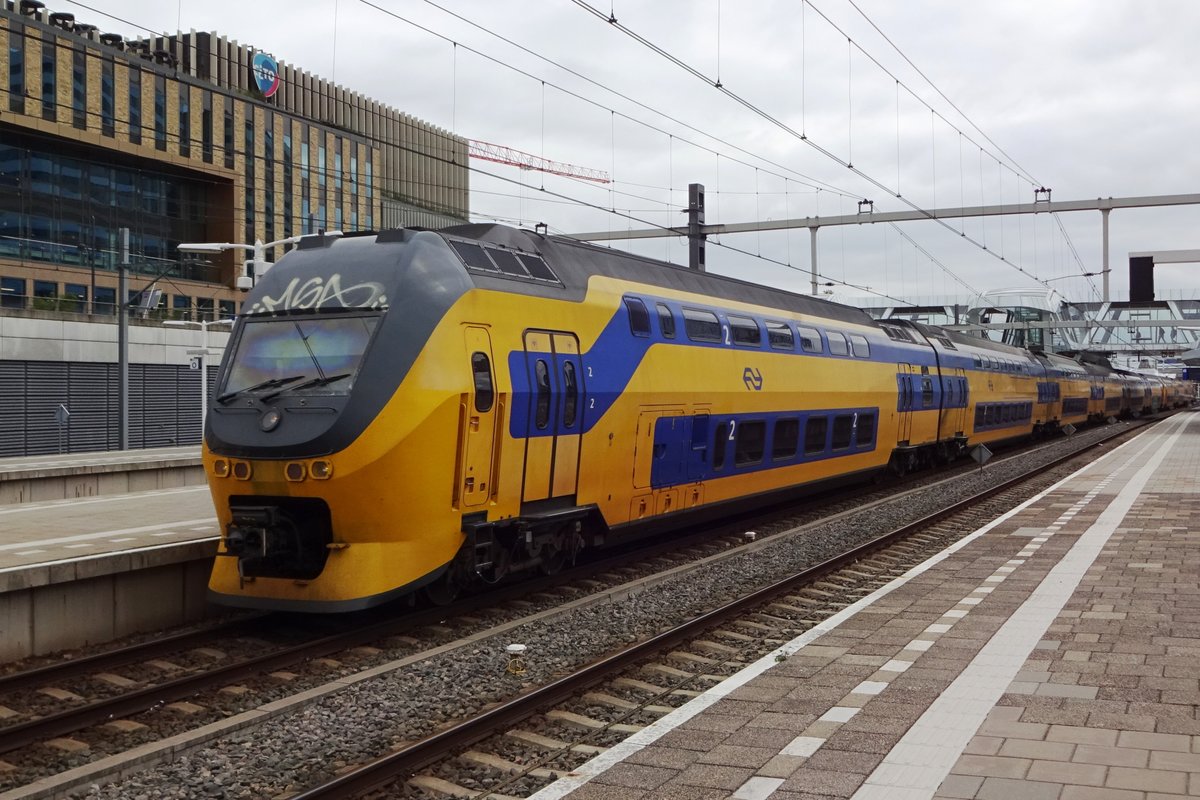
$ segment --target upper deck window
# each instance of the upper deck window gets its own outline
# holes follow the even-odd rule
[[[761,331],[756,321],[750,318],[730,315],[729,320],[733,343],[748,346],[757,346],[761,344]]]
[[[694,341],[721,342],[721,325],[715,313],[703,310],[684,308],[683,313],[685,325],[685,330],[689,338]]]

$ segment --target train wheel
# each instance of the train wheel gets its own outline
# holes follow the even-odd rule
[[[462,560],[456,557],[437,579],[423,587],[421,591],[425,598],[432,604],[436,606],[443,606],[448,605],[456,599],[466,583],[466,575]]]

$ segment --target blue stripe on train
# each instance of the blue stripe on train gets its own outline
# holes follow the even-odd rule
[[[650,485],[655,489],[737,475],[752,473],[874,451],[878,424],[878,409],[873,407],[843,409],[802,410],[724,415],[688,415],[660,416],[655,420]],[[815,442],[806,441],[808,420],[825,417],[826,427],[818,449]],[[849,432],[842,431],[846,445],[834,450],[835,419],[848,417]],[[794,422],[795,447],[783,446],[784,433],[779,421]],[[778,445],[784,452],[781,457],[774,457]],[[721,466],[716,463],[718,454],[723,454]],[[868,416],[871,422],[868,432],[866,420]]]

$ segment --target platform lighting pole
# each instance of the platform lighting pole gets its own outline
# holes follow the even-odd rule
[[[129,264],[129,229],[123,226],[120,230],[120,255],[118,267],[118,294],[117,298],[118,314],[118,441],[120,450],[129,450],[128,391],[128,321],[126,271]]]
[[[1102,248],[1103,302],[1108,303],[1110,298],[1109,283],[1110,268],[1109,257],[1109,218],[1111,210],[1110,208],[1101,209],[1102,217],[1102,232],[1103,244]]]
[[[253,287],[255,280],[269,268],[271,264],[265,260],[265,250],[278,246],[299,243],[304,236],[298,235],[275,241],[264,243],[259,239],[252,244],[230,243],[181,243],[176,247],[180,253],[217,253],[232,250],[240,250],[252,253],[252,258],[243,262],[242,275],[238,276],[235,282],[235,287],[245,292]],[[329,231],[318,234],[327,237],[339,237],[343,235],[341,231]]]
[[[817,233],[820,226],[813,226],[809,228],[810,232],[810,264],[811,294],[815,297],[818,293],[817,277],[818,273],[817,262]]]
[[[202,332],[201,350],[197,351],[188,351],[189,355],[196,355],[199,360],[200,379],[199,383],[200,391],[200,428],[201,444],[203,442],[209,395],[207,383],[207,356],[211,354],[208,349],[208,329],[210,325],[228,325],[233,323],[235,319],[230,318],[226,319],[192,321],[190,320],[167,320],[162,323],[167,326],[180,327],[193,326],[200,327]]]

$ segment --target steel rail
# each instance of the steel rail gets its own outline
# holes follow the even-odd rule
[[[940,521],[963,511],[1079,456],[1115,438],[1133,432],[1127,429],[1042,465],[977,494],[871,540],[842,554],[753,592],[681,625],[594,662],[571,674],[531,690],[480,715],[379,758],[329,781],[294,795],[290,800],[320,800],[345,797],[379,789],[397,779],[445,758],[455,750],[466,747],[533,715],[543,708],[565,701],[581,691],[634,664],[773,599],[836,571]],[[1133,429],[1138,430],[1152,423],[1146,422]]]

